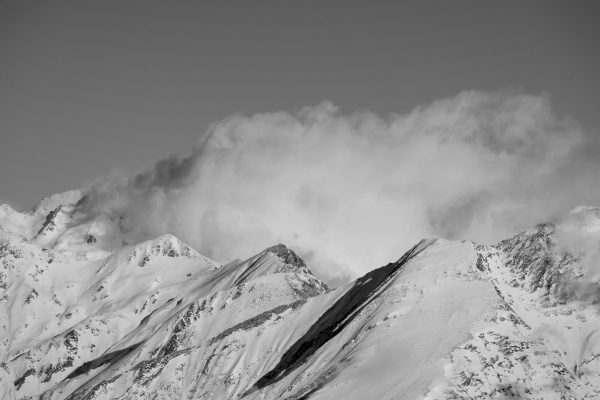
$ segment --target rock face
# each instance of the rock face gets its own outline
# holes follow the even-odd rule
[[[492,246],[442,240],[423,240],[396,261],[375,269],[355,281],[332,290],[314,276],[299,256],[282,244],[271,247],[247,260],[221,265],[201,255],[171,234],[130,246],[118,216],[79,216],[76,192],[49,197],[27,215],[0,206],[0,324],[0,398],[83,399],[197,399],[479,399],[504,398],[559,399],[600,398],[600,317],[594,290],[598,287],[588,267],[589,242],[579,253],[560,244],[564,237],[561,223],[544,224]],[[600,220],[594,209],[578,209],[573,213],[584,216],[585,224],[568,227],[590,238]],[[585,288],[586,296],[570,295],[569,289]]]

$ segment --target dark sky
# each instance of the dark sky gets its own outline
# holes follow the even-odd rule
[[[492,90],[510,88],[536,94],[548,92],[558,114],[572,116],[593,136],[600,126],[600,1],[512,1],[314,2],[266,1],[262,2],[138,1],[0,1],[0,201],[26,209],[48,194],[82,186],[88,179],[119,169],[137,171],[170,154],[186,152],[210,124],[232,114],[295,109],[330,99],[345,112],[367,109],[382,115],[408,112],[416,106],[469,89]]]

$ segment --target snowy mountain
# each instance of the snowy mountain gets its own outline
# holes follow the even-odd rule
[[[139,243],[129,235],[126,222],[118,215],[91,215],[84,213],[82,192],[73,191],[48,197],[26,214],[0,206],[0,310],[2,314],[0,337],[0,391],[2,399],[181,399],[479,399],[502,398],[560,399],[600,399],[600,289],[596,266],[600,233],[600,208],[579,207],[554,224],[543,224],[492,246],[442,240],[422,240],[396,261],[375,269],[353,282],[333,289],[318,279],[294,252],[280,243],[246,260],[222,265],[206,258],[171,234]]]

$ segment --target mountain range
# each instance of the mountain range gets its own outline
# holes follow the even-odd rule
[[[170,233],[140,242],[132,236],[123,215],[86,213],[86,196],[77,190],[49,196],[28,212],[19,212],[6,205],[0,206],[0,399],[463,399],[600,399],[600,290],[597,273],[600,208],[578,207],[552,222],[541,224],[494,245],[426,238],[385,266],[372,266],[370,273],[333,289],[317,277],[293,250],[279,243],[248,259],[221,264],[204,256]]]

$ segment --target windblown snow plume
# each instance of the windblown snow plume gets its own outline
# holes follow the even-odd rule
[[[344,115],[329,101],[294,112],[263,113],[250,116],[234,115],[211,127],[187,156],[176,156],[158,162],[151,170],[131,178],[117,177],[94,184],[78,207],[92,214],[103,212],[121,216],[124,225],[141,240],[168,232],[178,235],[207,256],[223,261],[250,255],[275,242],[284,242],[294,247],[323,276],[334,282],[364,272],[366,267],[387,262],[422,237],[436,236],[492,242],[571,208],[573,204],[600,203],[595,161],[578,156],[586,138],[574,121],[555,117],[547,97],[510,93],[487,93],[470,91],[417,108],[408,114],[383,117],[365,111]]]
[[[574,209],[560,220],[556,228],[556,237],[557,249],[560,253],[577,258],[582,268],[581,274],[583,279],[577,280],[567,280],[560,286],[560,294],[563,298],[576,299],[593,303],[600,306],[600,208],[580,206]]]

